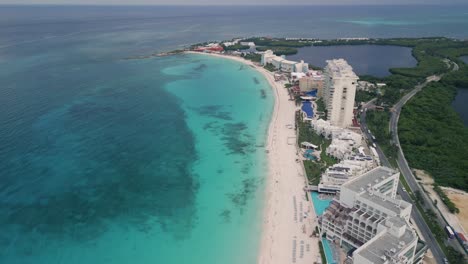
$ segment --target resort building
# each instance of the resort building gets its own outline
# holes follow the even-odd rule
[[[252,47],[255,47],[255,43],[253,42],[240,42],[240,45]]]
[[[346,159],[354,155],[355,149],[361,147],[362,143],[362,135],[347,129],[332,125],[329,121],[325,121],[321,119],[316,120],[312,120],[311,125],[312,129],[318,134],[323,136],[327,138],[331,138],[332,140],[331,144],[327,147],[326,152],[327,154],[336,158],[342,160]]]
[[[328,193],[333,194],[339,192],[342,185],[347,182],[347,181],[364,173],[375,167],[375,163],[372,157],[366,155],[356,154],[355,155],[334,165],[330,167],[321,175],[321,179],[318,185],[318,192],[323,193]]]
[[[287,60],[284,55],[282,56],[278,56],[274,54],[272,50],[266,50],[268,51],[263,52],[261,58],[261,64],[264,66],[268,64],[272,64],[277,70],[280,70],[284,72],[307,72],[308,70],[308,64],[303,61],[299,62]]]
[[[311,122],[311,126],[314,131],[318,134],[323,136],[327,138],[331,138],[333,134],[341,133],[339,132],[343,131],[343,128],[331,125],[329,121],[326,121],[322,119],[318,119],[316,120],[312,120]]]
[[[325,69],[325,79],[323,93],[324,102],[328,111],[328,119],[331,123],[333,125],[345,128],[352,125],[355,96],[358,77],[353,71],[352,67],[343,59],[337,59],[333,60],[327,60],[327,65]]]
[[[327,155],[332,156],[340,160],[346,159],[350,157],[354,154],[354,150],[361,146],[362,142],[362,136],[359,134],[346,129],[339,131],[337,130],[333,131],[331,136],[332,140],[331,144],[327,147],[326,151]]]
[[[409,221],[412,205],[402,200],[396,199],[396,193],[399,180],[399,172],[386,167],[377,167],[365,173],[346,182],[341,186],[338,200],[333,200],[319,221],[321,225],[321,232],[327,239],[336,243],[344,248],[355,249],[349,262],[359,264],[383,264],[398,263],[403,264],[420,263],[426,248],[419,240],[415,231],[411,228]]]
[[[299,79],[299,85],[301,92],[308,92],[313,90],[317,90],[317,95],[318,97],[322,97],[323,92],[323,88],[324,78],[321,71],[315,71],[311,70],[313,71],[308,71],[305,76]]]
[[[375,89],[376,87],[377,86],[373,83],[365,81],[358,81],[357,84],[357,90],[360,91],[370,91]]]
[[[300,72],[291,72],[291,82],[293,83],[298,82],[298,81],[306,76],[306,73]]]
[[[227,42],[223,42],[222,44],[226,47],[232,46],[238,44],[240,40],[241,39],[234,39],[233,41]]]

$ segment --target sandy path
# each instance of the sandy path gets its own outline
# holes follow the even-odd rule
[[[295,130],[287,128],[288,123],[294,125],[295,103],[289,100],[288,94],[283,82],[275,82],[272,73],[242,58],[215,54],[206,54],[213,56],[231,59],[241,62],[253,67],[265,76],[273,90],[275,97],[275,106],[268,133],[268,140],[267,144],[269,169],[265,193],[266,197],[263,218],[262,234],[258,264],[313,263],[320,257],[318,247],[318,239],[309,237],[317,224],[315,214],[312,208],[311,202],[307,201],[303,188],[305,184],[304,171],[301,163],[296,163],[297,153],[295,142]],[[308,217],[303,217],[305,212]]]

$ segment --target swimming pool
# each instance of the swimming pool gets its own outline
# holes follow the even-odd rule
[[[313,118],[314,114],[311,102],[305,101],[302,104],[302,111],[304,111],[307,115],[308,118]]]
[[[303,155],[305,159],[306,158],[310,160],[316,160],[316,157],[312,154],[313,152],[313,150],[308,149],[308,151],[307,149]]]
[[[322,215],[323,213],[328,207],[332,200],[330,199],[323,200],[319,198],[319,193],[317,192],[311,192],[312,201],[314,206],[315,212],[317,216]]]
[[[311,91],[304,93],[308,96],[317,97],[317,90],[313,90]]]
[[[326,258],[328,264],[336,264],[336,261],[334,260],[333,253],[328,240],[324,238],[322,238],[322,243],[324,250]]]

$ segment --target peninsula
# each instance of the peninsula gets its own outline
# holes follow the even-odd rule
[[[368,109],[383,109],[383,112],[370,111],[370,117],[391,110],[390,106],[407,93],[403,90],[395,94],[396,87],[416,85],[429,76],[424,85],[433,82],[436,86],[441,78],[436,75],[444,75],[444,85],[466,83],[462,73],[468,68],[456,58],[468,52],[463,43],[445,38],[413,39],[373,39],[361,38],[330,40],[250,38],[217,43],[206,43],[191,46],[190,51],[235,60],[246,64],[263,74],[274,91],[276,102],[268,134],[266,147],[269,163],[268,177],[259,263],[324,263],[341,262],[345,260],[378,263],[385,259],[405,259],[414,263],[437,263],[462,258],[464,231],[460,224],[436,222],[428,217],[428,209],[422,209],[419,189],[409,187],[404,178],[410,177],[403,171],[403,185],[398,185],[400,173],[392,169],[396,155],[388,136],[378,131],[385,131],[385,123],[380,123],[380,128],[370,119],[375,137],[366,125],[366,113]],[[391,69],[392,76],[384,78],[365,76],[357,77],[345,60],[331,60],[324,71],[303,61],[298,62],[287,60],[283,55],[296,53],[299,47],[335,45],[358,45],[363,44],[408,46],[413,48],[413,55],[419,62],[416,68]],[[372,190],[380,190],[381,199],[391,203],[376,205],[368,211],[360,209],[360,204],[349,204],[338,196],[332,201],[334,195],[349,189],[369,189],[364,179],[392,175],[375,185]],[[351,220],[344,216],[341,226],[336,225],[338,215],[336,210],[344,212],[359,210],[374,218],[367,228],[354,235],[344,223]],[[463,241],[447,243],[442,241],[444,234],[434,230],[446,229],[453,233],[450,224],[457,227],[456,236]],[[366,200],[366,195],[375,195],[368,190],[366,194],[356,193],[352,199],[368,204],[376,199]],[[396,250],[387,252],[392,240],[406,241],[404,246],[395,243]],[[391,228],[394,224],[404,228],[403,233],[392,233]],[[326,201],[328,209],[324,212],[319,208],[314,208],[322,201]],[[435,187],[449,208],[455,206]],[[370,256],[381,254],[378,261]],[[428,55],[427,49],[438,51]],[[440,46],[453,45],[450,50]],[[434,214],[442,214],[436,209],[432,208]],[[410,195],[401,193],[403,187]],[[395,205],[399,207],[396,211],[390,208]],[[363,97],[371,101],[364,104]],[[397,189],[402,198],[396,197]],[[354,216],[359,222],[361,215]],[[424,258],[427,248],[430,253]],[[378,97],[374,91],[380,90]]]

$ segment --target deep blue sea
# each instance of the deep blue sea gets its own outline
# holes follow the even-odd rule
[[[206,7],[0,6],[0,263],[204,263],[254,263],[259,242],[266,160],[263,146],[273,103],[273,96],[265,80],[256,72],[235,62],[197,55],[130,60],[124,58],[180,48],[192,43],[246,36],[325,37],[389,37],[446,36],[460,38],[468,38],[468,14],[465,7],[365,7]]]

